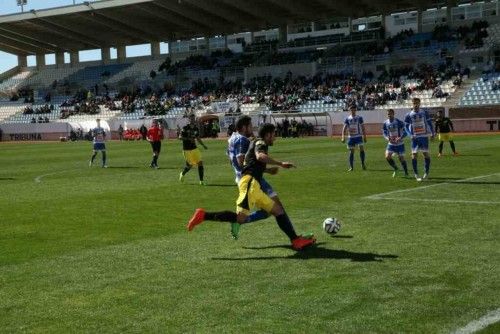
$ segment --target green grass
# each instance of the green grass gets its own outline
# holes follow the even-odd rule
[[[300,253],[291,250],[287,239],[272,219],[243,226],[238,241],[231,241],[228,224],[206,222],[189,234],[184,226],[196,206],[213,210],[234,209],[237,192],[232,171],[225,156],[225,141],[207,141],[210,150],[203,151],[208,187],[199,186],[196,169],[187,174],[185,184],[178,184],[178,174],[184,164],[178,141],[164,142],[159,171],[149,169],[150,147],[144,142],[108,142],[109,168],[87,167],[91,143],[0,143],[0,333],[82,332],[277,333],[449,333],[500,307],[500,169],[500,138],[496,136],[457,137],[456,143],[461,157],[435,157],[437,143],[433,143],[431,179],[423,184],[411,179],[393,178],[383,156],[384,142],[370,137],[367,146],[367,171],[360,170],[358,156],[354,173],[346,173],[346,149],[338,140],[325,139],[278,140],[271,150],[271,156],[295,162],[298,168],[267,177],[279,195],[298,232],[315,232],[319,246]],[[339,218],[343,226],[338,236],[330,237],[321,231],[321,221],[330,216]],[[379,196],[377,201],[366,197],[403,189],[413,190]],[[495,332],[497,323],[484,330]],[[486,175],[491,176],[465,181],[460,180]]]

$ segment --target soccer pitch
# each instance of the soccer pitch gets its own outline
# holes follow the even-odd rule
[[[430,179],[423,182],[391,176],[391,171],[383,156],[385,144],[380,138],[367,138],[367,171],[361,170],[357,153],[354,172],[347,173],[347,151],[337,138],[278,139],[269,152],[272,157],[297,163],[297,168],[266,177],[278,193],[298,233],[314,232],[318,240],[318,246],[296,253],[273,219],[242,226],[239,241],[231,240],[228,224],[207,221],[188,234],[185,225],[196,207],[212,210],[234,210],[237,191],[232,170],[225,154],[226,141],[207,140],[208,151],[202,150],[207,186],[199,186],[196,168],[188,173],[184,184],[179,183],[178,176],[184,164],[180,141],[164,141],[157,171],[148,168],[151,157],[148,142],[111,142],[107,144],[109,169],[100,169],[100,154],[93,168],[88,167],[92,143],[0,143],[0,333],[137,332],[194,333],[451,333],[492,312],[498,317],[500,308],[500,136],[480,136],[457,136],[456,143],[460,157],[451,157],[445,143],[445,157],[437,158],[437,142],[432,143]],[[320,230],[325,217],[337,217],[343,225],[339,234],[332,237]],[[482,333],[499,333],[499,322],[488,325]],[[424,161],[420,157],[419,167],[422,174]]]

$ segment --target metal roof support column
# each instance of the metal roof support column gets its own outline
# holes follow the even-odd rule
[[[418,33],[422,33],[422,12],[423,11],[419,10],[417,12],[417,31]]]
[[[117,57],[118,63],[122,63],[125,62],[126,56],[126,47],[122,45],[123,46],[117,46]]]
[[[27,67],[27,57],[24,55],[19,55],[17,56],[18,62],[18,66],[21,68]]]
[[[45,54],[36,54],[36,63],[37,69],[42,69],[44,68],[46,63],[45,62]]]
[[[106,48],[101,48],[101,57],[103,64],[109,64],[111,58],[111,54],[110,49],[109,47],[104,47]]]
[[[79,52],[77,51],[74,51],[70,52],[70,63],[72,67],[78,65],[79,65]]]
[[[284,44],[287,43],[287,25],[285,24],[279,26],[279,42],[280,44]]]
[[[64,52],[59,51],[55,53],[55,55],[56,67],[60,68],[64,66]]]
[[[151,45],[151,54],[153,59],[159,59],[161,57],[160,52],[160,42],[152,42]]]

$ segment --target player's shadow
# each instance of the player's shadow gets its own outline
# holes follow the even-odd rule
[[[286,256],[266,256],[244,257],[212,258],[212,260],[231,261],[262,260],[287,259],[300,259],[304,260],[313,259],[327,259],[350,260],[353,262],[381,262],[385,259],[395,259],[399,257],[397,255],[387,254],[365,253],[361,253],[344,250],[337,250],[321,247],[322,243],[316,245],[299,252],[294,252],[294,254]],[[255,250],[260,250],[280,248],[291,249],[291,245],[274,245],[276,246],[254,247],[243,247],[244,249]]]
[[[141,167],[135,166],[108,166],[108,169],[137,169]]]
[[[211,187],[237,187],[237,185],[235,184],[206,184],[206,186]]]
[[[15,180],[15,178],[9,177],[0,177],[0,180]]]

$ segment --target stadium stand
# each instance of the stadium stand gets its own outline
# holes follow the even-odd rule
[[[287,39],[272,37],[248,42],[242,38],[233,38],[231,43],[241,44],[241,50],[232,52],[229,48],[229,37],[225,37],[223,48],[212,51],[198,38],[187,41],[183,52],[173,52],[163,58],[157,56],[111,60],[99,62],[29,67],[24,67],[16,74],[0,83],[0,93],[25,102],[8,103],[0,101],[1,112],[0,123],[28,123],[38,119],[38,113],[25,113],[26,109],[39,110],[48,104],[50,111],[39,115],[50,122],[77,122],[100,118],[104,119],[131,120],[153,117],[182,118],[186,112],[186,107],[198,108],[204,112],[215,112],[214,103],[234,103],[230,113],[259,114],[296,112],[309,113],[332,113],[344,111],[354,104],[360,110],[402,109],[411,107],[411,98],[420,97],[423,107],[435,108],[454,103],[460,106],[489,105],[500,104],[498,75],[494,74],[495,64],[490,54],[500,45],[500,25],[494,19],[449,25],[436,24],[426,31],[414,32],[415,28],[400,29],[395,32],[385,31],[382,17],[368,30],[356,30],[346,21],[341,24],[314,24],[297,29]],[[471,73],[473,67],[475,78],[482,69],[488,72],[477,81],[461,86]],[[460,56],[468,56],[462,65],[458,61]],[[180,49],[184,42],[178,41],[177,45]]]

